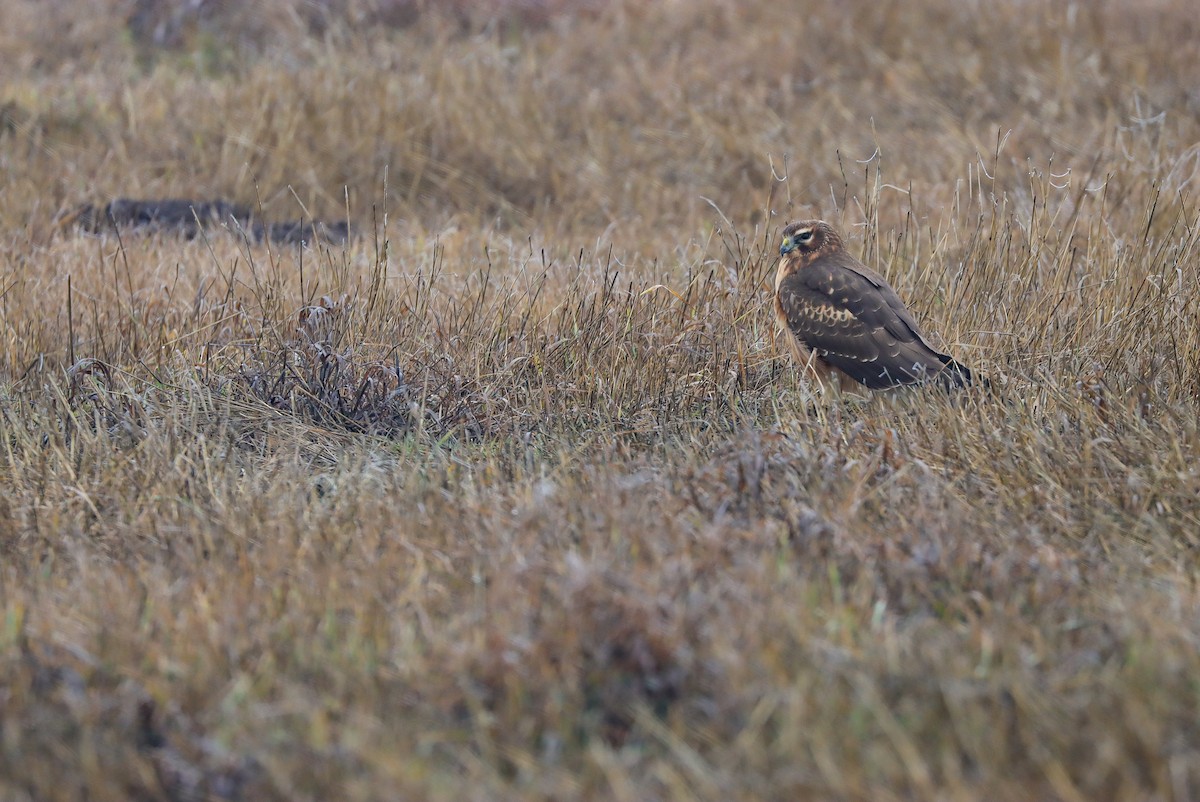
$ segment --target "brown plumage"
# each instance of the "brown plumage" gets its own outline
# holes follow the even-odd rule
[[[818,220],[793,222],[784,229],[775,286],[775,308],[777,320],[800,363],[816,371],[820,379],[834,374],[840,382],[847,377],[873,390],[934,381],[947,387],[971,384],[972,372],[947,355],[937,351],[926,341],[914,319],[886,281],[847,252],[839,235],[828,223]]]

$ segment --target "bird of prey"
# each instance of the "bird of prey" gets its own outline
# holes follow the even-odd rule
[[[790,223],[784,230],[775,284],[775,314],[784,334],[800,364],[814,371],[819,380],[834,378],[844,388],[846,377],[871,389],[886,389],[901,385],[934,382],[948,388],[972,383],[972,371],[929,345],[909,312],[886,281],[847,252],[839,235],[826,221],[809,220]]]

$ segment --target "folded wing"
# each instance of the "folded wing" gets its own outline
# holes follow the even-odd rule
[[[947,355],[937,352],[925,340],[915,322],[891,288],[878,275],[831,256],[815,267],[798,271],[784,278],[778,288],[779,302],[793,334],[825,361],[871,389],[880,389],[936,379],[950,385],[968,384],[971,379],[970,372]]]

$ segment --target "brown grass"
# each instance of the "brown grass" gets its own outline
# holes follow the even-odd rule
[[[1200,562],[1200,207],[1195,198],[1200,159],[1200,21],[1183,0],[892,4],[736,2],[299,2],[170,4],[8,3],[0,27],[0,110],[0,797],[7,799],[519,799],[1186,800],[1200,796]],[[917,392],[831,398],[805,384],[774,337],[767,282],[782,223],[815,213],[833,220],[953,354],[993,379],[995,396]],[[364,234],[342,249],[263,246],[216,229],[197,239],[61,230],[61,212],[115,196],[229,198],[271,219],[349,219]]]

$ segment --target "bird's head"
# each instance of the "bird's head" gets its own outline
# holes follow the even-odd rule
[[[780,250],[780,258],[776,274],[775,285],[777,290],[785,278],[807,267],[823,257],[833,255],[843,248],[842,242],[836,231],[826,222],[814,219],[790,223],[784,228]]]
[[[785,227],[780,248],[780,257],[787,257],[790,253],[809,258],[801,260],[807,263],[820,254],[829,253],[841,246],[840,237],[828,223],[820,220],[795,221]]]

